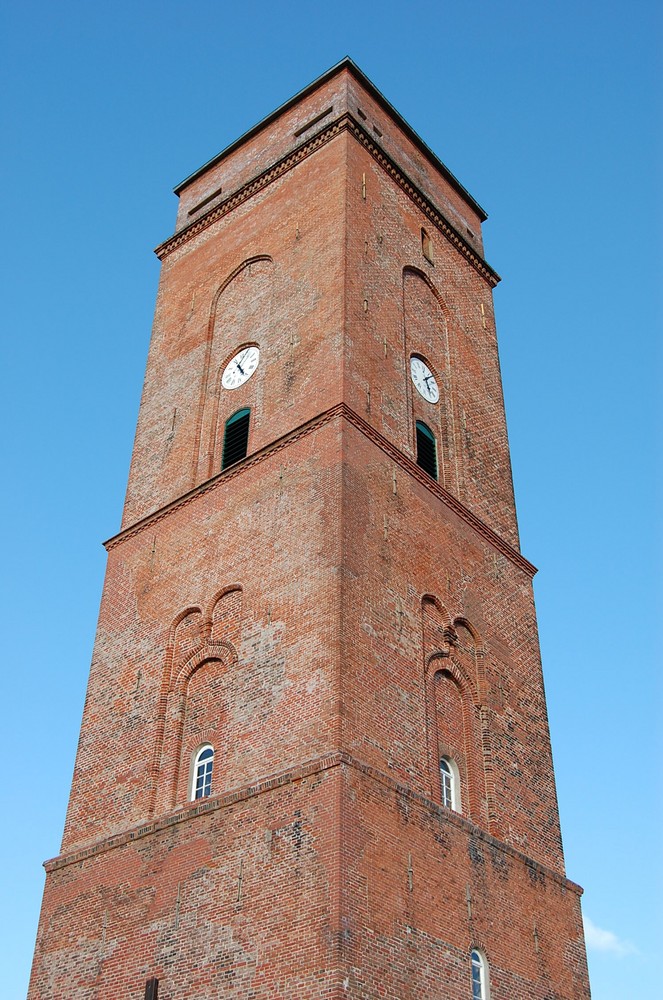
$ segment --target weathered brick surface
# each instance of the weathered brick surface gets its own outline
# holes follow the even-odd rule
[[[201,661],[215,687],[207,727],[198,729],[198,738],[183,733],[191,748],[209,738],[220,750],[214,778],[224,787],[241,786],[277,770],[326,752],[332,745],[337,706],[333,693],[339,643],[340,484],[341,470],[340,426],[338,418],[230,477],[221,477],[215,486],[111,549],[63,847],[65,851],[151,818],[155,796],[158,813],[186,801],[186,791],[173,772],[180,758],[175,721],[188,672]],[[218,591],[235,584],[242,587],[241,623],[236,639],[222,647],[224,631],[207,639],[205,629]],[[200,635],[176,651],[172,628],[182,612],[200,607]],[[173,800],[173,780],[180,792]],[[198,670],[190,679],[197,684]]]
[[[39,941],[31,994],[57,998],[117,997],[142,999],[146,979],[156,974],[160,981],[159,996],[205,1000],[211,997],[329,997],[340,976],[331,927],[338,861],[337,798],[334,778],[322,774],[206,812],[52,873],[52,890],[45,898],[43,919],[48,919],[47,948],[42,956]]]
[[[462,1000],[471,995],[468,984],[468,956],[472,947],[482,947],[490,962],[491,997],[528,998],[586,997],[586,973],[578,897],[575,888],[546,870],[517,856],[441,807],[436,810],[371,777],[348,768],[343,817],[344,866],[347,876],[344,904],[349,913],[346,960],[351,973],[352,996],[368,998],[379,996],[414,998],[418,996]]]
[[[532,568],[519,553],[491,296],[495,275],[481,260],[480,209],[352,67],[345,64],[271,118],[182,187],[176,236],[160,248],[163,269],[121,534],[109,542],[108,567],[61,855],[49,864],[29,1000],[142,997],[147,977],[159,977],[159,998],[464,998],[470,995],[470,950],[481,947],[489,962],[492,998],[588,998],[578,888],[565,877],[531,586]],[[252,408],[247,460],[220,474],[224,421],[245,405]],[[249,343],[260,347],[261,363],[250,381],[232,393],[220,388],[220,376],[229,358]],[[216,747],[211,799],[188,802],[192,757],[205,741]],[[438,441],[439,484],[415,465],[415,421],[431,427]],[[413,352],[426,359],[439,381],[441,402],[429,405],[412,388],[408,363]],[[442,754],[454,758],[460,778],[461,815],[441,805],[438,766]],[[422,255],[422,226],[430,238],[432,261]]]
[[[303,162],[256,197],[165,259],[160,287],[123,520],[124,528],[204,481],[220,469],[220,451],[224,422],[234,411],[248,405],[254,409],[248,449],[253,453],[341,400],[341,373],[338,362],[342,344],[345,165],[343,136]],[[220,372],[233,354],[249,342],[260,345],[260,368],[246,385],[230,393],[219,392]],[[302,199],[301,184],[310,194]]]

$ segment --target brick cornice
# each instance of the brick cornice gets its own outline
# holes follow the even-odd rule
[[[351,114],[346,113],[328,124],[290,153],[283,157],[220,203],[158,246],[154,251],[161,260],[238,207],[343,132],[349,132],[359,141],[381,167],[425,215],[431,224],[435,226],[492,288],[500,281],[499,276],[471,246],[433,203]]]
[[[536,567],[487,525],[452,494],[426,473],[411,459],[405,455],[351,408],[342,403],[343,415],[397,464],[436,496],[447,506],[495,548],[531,577],[537,572]]]
[[[44,867],[49,874],[160,832],[195,819],[201,815],[222,810],[265,793],[340,767],[349,768],[385,788],[392,793],[444,821],[464,831],[476,839],[507,854],[528,867],[580,896],[583,890],[562,873],[533,859],[515,847],[496,838],[461,815],[444,807],[406,785],[401,784],[389,775],[342,750],[335,750],[325,755],[299,764],[222,794],[190,803],[176,811],[136,826],[110,837],[100,839],[86,846],[44,862]]]
[[[338,404],[289,432],[268,445],[200,484],[168,504],[156,510],[120,532],[103,543],[108,552],[128,538],[135,536],[147,527],[155,524],[167,517],[174,511],[182,508],[194,501],[200,496],[214,490],[219,484],[228,482],[247,469],[259,464],[267,458],[280,451],[286,446],[331,421],[343,409],[343,404]]]
[[[148,515],[104,542],[106,548],[109,552],[119,544],[192,502],[199,496],[208,492],[238,475],[248,468],[258,464],[298,439],[311,433],[337,417],[345,418],[406,472],[432,493],[490,544],[530,577],[536,573],[536,567],[454,496],[424,472],[413,460],[409,458],[345,403],[339,403],[251,455],[196,487],[170,503]]]
[[[346,126],[363,145],[376,161],[392,178],[428,219],[485,280],[491,287],[495,287],[500,280],[499,275],[470,245],[434,204],[383,149],[379,145],[375,140],[352,116],[348,115],[348,125]]]

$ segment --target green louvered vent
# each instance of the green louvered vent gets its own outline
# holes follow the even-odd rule
[[[416,426],[417,463],[428,475],[437,481],[438,473],[435,437],[428,427],[418,420]]]
[[[225,429],[222,462],[222,471],[244,458],[247,453],[250,413],[250,409],[246,408],[237,412],[226,422]]]

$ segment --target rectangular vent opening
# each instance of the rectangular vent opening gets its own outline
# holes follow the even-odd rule
[[[417,420],[416,431],[417,465],[421,468],[433,479],[437,480],[438,476],[436,447],[435,439],[429,428]]]
[[[222,193],[222,187],[216,188],[216,190],[206,197],[191,209],[189,210],[188,215],[191,216],[199,211],[203,207],[208,204]]]
[[[307,131],[320,121],[333,112],[333,106],[331,106],[325,110],[299,129],[294,132],[294,136],[298,137]]]
[[[225,432],[222,461],[222,471],[246,457],[248,442],[250,411],[248,410],[241,411],[228,421]]]

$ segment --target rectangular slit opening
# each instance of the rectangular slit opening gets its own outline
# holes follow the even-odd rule
[[[217,197],[222,193],[222,187],[219,187],[213,192],[201,201],[190,210],[189,209],[188,215],[190,216],[198,212],[198,211]]]
[[[303,126],[294,132],[294,136],[298,137],[307,131],[324,118],[328,116],[333,110],[333,106],[331,106],[322,112]]]

